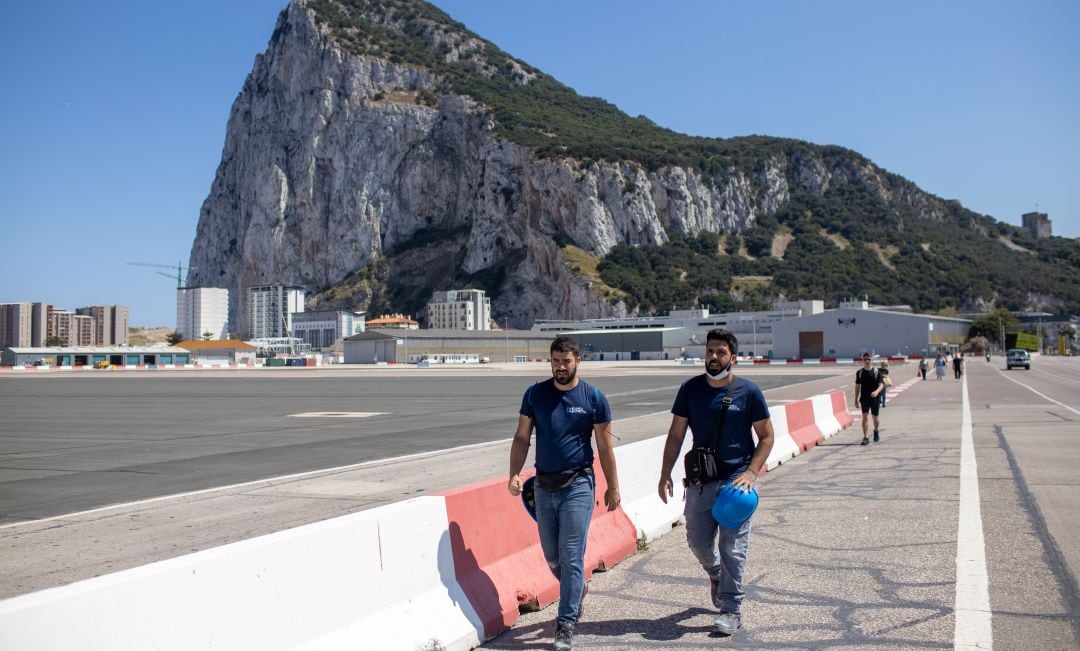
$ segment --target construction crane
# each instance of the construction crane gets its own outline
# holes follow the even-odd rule
[[[195,267],[184,267],[179,261],[175,268],[176,270],[175,279],[177,283],[177,290],[185,289],[183,285],[183,269],[188,271],[196,269]],[[155,267],[169,269],[174,268],[170,265],[166,265],[150,263],[134,262],[129,261],[127,264],[132,265],[150,267]],[[154,271],[158,274],[170,278],[174,278],[173,274],[160,271]]]

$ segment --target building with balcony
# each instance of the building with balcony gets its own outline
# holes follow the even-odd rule
[[[305,291],[302,287],[292,286],[271,285],[267,286],[247,287],[246,292],[246,321],[247,333],[250,339],[289,338],[292,327],[293,314],[304,312]]]
[[[432,299],[427,305],[426,312],[428,327],[434,329],[475,330],[490,330],[491,316],[490,300],[483,290],[467,289],[434,292]]]
[[[340,310],[324,310],[296,313],[292,315],[292,337],[301,339],[313,349],[328,349],[336,347],[343,339],[365,331],[365,313]]]

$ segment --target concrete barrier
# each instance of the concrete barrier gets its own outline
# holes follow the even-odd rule
[[[518,498],[511,497],[506,490],[506,479],[501,477],[439,494],[446,500],[447,516],[457,580],[477,612],[485,633],[489,638],[512,626],[517,620],[520,608],[535,609],[544,607],[559,599],[559,585],[548,568],[540,547],[537,527]],[[635,526],[621,509],[609,513],[603,503],[607,485],[597,461],[595,470],[596,498],[586,548],[585,563],[586,579],[596,570],[609,568],[635,553],[637,533]]]
[[[168,560],[0,602],[0,648],[16,650],[119,649],[328,649],[332,648],[415,649],[419,641],[434,640],[445,649],[468,649],[480,642],[480,621],[455,577],[444,501],[440,498],[422,497]]]
[[[789,434],[801,450],[804,451],[824,441],[824,438],[816,423],[812,400],[800,400],[783,406],[786,412]]]

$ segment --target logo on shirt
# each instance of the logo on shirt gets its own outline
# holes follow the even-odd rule
[[[568,414],[585,414],[587,413],[584,407],[578,406],[569,406],[565,409]]]
[[[737,404],[733,403],[728,407],[729,411],[736,412],[741,410]]]

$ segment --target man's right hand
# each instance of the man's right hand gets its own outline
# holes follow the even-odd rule
[[[658,493],[661,500],[666,504],[669,497],[673,496],[673,484],[670,475],[665,475],[660,478],[658,486]]]
[[[512,496],[516,496],[520,495],[522,488],[522,482],[520,476],[515,474],[516,475],[511,476],[507,484],[508,491]]]

